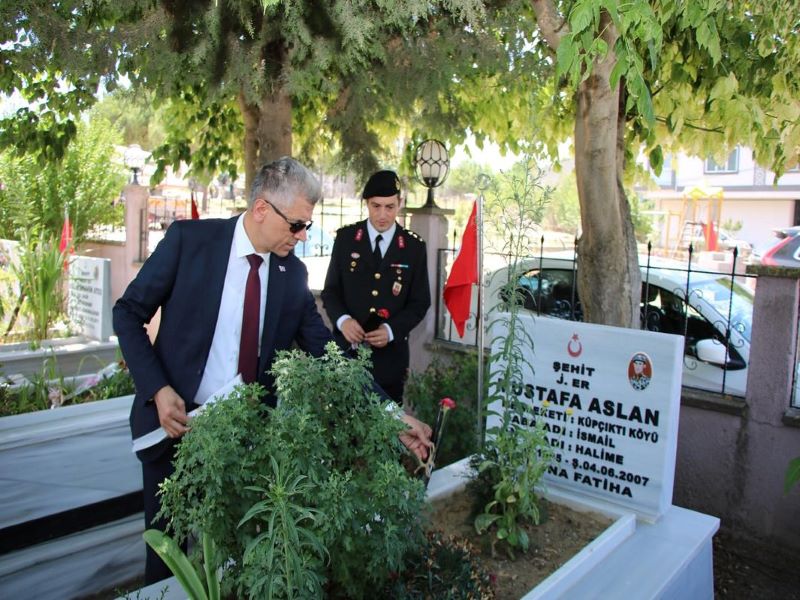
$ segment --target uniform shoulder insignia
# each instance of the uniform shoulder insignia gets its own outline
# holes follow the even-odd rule
[[[409,229],[405,229],[406,233],[411,237],[419,241],[423,241],[420,235],[413,231]]]

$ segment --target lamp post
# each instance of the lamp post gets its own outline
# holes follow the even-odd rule
[[[137,174],[141,172],[144,166],[146,158],[149,154],[141,148],[138,144],[131,144],[126,150],[124,156],[125,165],[132,171],[132,179],[131,183],[135,185],[139,185]]]
[[[442,185],[446,179],[449,172],[449,158],[447,150],[442,142],[429,138],[418,145],[415,152],[415,171],[417,178],[428,190],[426,203],[422,208],[438,208],[434,201],[433,188]]]

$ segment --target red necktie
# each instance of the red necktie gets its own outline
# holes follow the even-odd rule
[[[238,367],[244,383],[251,383],[257,380],[258,359],[258,353],[260,294],[260,281],[258,270],[264,259],[257,254],[251,254],[247,256],[250,267],[246,283],[243,312]]]

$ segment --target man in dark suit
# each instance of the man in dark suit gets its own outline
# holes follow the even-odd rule
[[[187,431],[188,414],[241,372],[245,382],[258,381],[268,390],[263,401],[274,404],[273,380],[268,372],[276,352],[296,345],[315,356],[320,356],[331,336],[322,321],[308,287],[306,266],[291,252],[297,242],[305,240],[315,205],[321,195],[320,184],[309,170],[292,158],[283,158],[263,166],[256,176],[245,214],[226,220],[218,219],[175,221],[113,309],[114,329],[137,388],[130,419],[134,439],[162,426],[169,439],[136,454],[142,460],[146,526],[163,529],[165,524],[152,521],[160,508],[157,486],[171,474],[176,441]],[[426,456],[431,428],[407,415],[401,416],[410,427],[400,439],[420,457]],[[170,576],[169,570],[148,547],[145,578],[148,584]],[[144,327],[161,308],[158,336],[152,345]]]
[[[431,304],[428,278],[425,242],[414,233],[400,226],[395,220],[401,205],[399,179],[393,171],[383,170],[371,175],[362,194],[368,210],[368,219],[339,229],[334,244],[324,287],[321,297],[326,311],[334,327],[334,335],[342,347],[355,347],[362,342],[372,347],[373,373],[376,381],[396,402],[401,403],[409,362],[408,334],[424,317]]]

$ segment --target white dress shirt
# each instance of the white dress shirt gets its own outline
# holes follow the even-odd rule
[[[263,259],[259,272],[261,290],[259,308],[259,352],[264,323],[269,267],[270,253],[257,253],[244,230],[244,213],[237,221],[231,246],[216,325],[208,357],[200,384],[194,399],[195,403],[202,404],[214,393],[235,377],[238,372],[239,351],[246,282],[250,268],[247,256],[254,253],[259,254]]]

